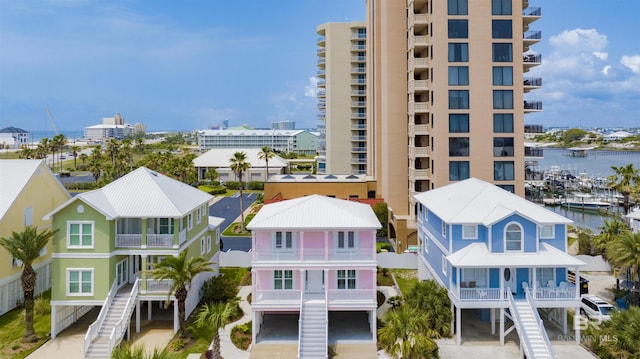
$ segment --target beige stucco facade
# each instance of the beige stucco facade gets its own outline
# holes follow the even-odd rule
[[[366,85],[366,32],[364,21],[363,22],[328,23],[318,26],[318,69],[319,129],[320,133],[318,153],[318,174],[365,174],[367,169]]]
[[[0,238],[10,238],[13,232],[20,232],[24,230],[26,225],[36,226],[40,231],[51,227],[51,221],[43,220],[44,215],[69,199],[70,195],[46,165],[41,160],[5,160],[1,167],[0,180],[0,196],[5,200],[9,197],[15,197],[11,203],[3,203],[3,208],[7,208],[3,216],[0,212]],[[20,279],[22,267],[4,248],[0,248],[0,314],[3,314],[15,307],[22,300],[23,296]],[[52,243],[50,242],[42,253],[43,255],[34,262],[34,268],[38,272],[36,294],[51,288],[51,261]],[[13,165],[11,161],[21,162],[20,169]],[[2,181],[18,181],[23,182],[7,184]],[[20,175],[9,173],[13,170],[20,171]],[[10,196],[6,191],[17,191]]]
[[[536,87],[527,85],[526,71],[539,63],[539,57],[530,55],[528,47],[539,41],[539,32],[529,30],[528,25],[540,17],[539,11],[532,11],[525,0],[503,0],[504,10],[494,10],[488,1],[456,1],[469,8],[450,15],[447,1],[421,0],[367,0],[367,52],[368,58],[367,97],[369,162],[375,165],[369,168],[369,174],[377,179],[377,193],[388,203],[390,212],[390,235],[401,242],[401,247],[415,243],[415,201],[412,195],[470,177],[475,177],[498,185],[519,195],[524,196],[524,113],[542,108],[525,104],[524,93]],[[509,81],[496,81],[495,70],[509,74]],[[495,126],[496,119],[508,123],[505,128]],[[466,128],[455,127],[466,119]],[[511,57],[499,57],[502,49]],[[456,33],[459,24],[463,30]]]

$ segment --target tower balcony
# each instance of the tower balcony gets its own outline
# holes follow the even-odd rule
[[[541,8],[539,7],[527,7],[522,11],[523,17],[523,24],[526,30],[527,27],[528,29],[529,24],[541,18]]]
[[[422,125],[410,124],[409,127],[409,135],[413,137],[413,136],[418,135],[427,135],[429,134],[430,126],[428,125]]]
[[[430,155],[430,151],[429,147],[409,147],[409,156],[410,158],[423,157],[429,157]]]
[[[526,93],[532,90],[538,89],[538,88],[542,87],[542,78],[540,77],[524,77],[523,80],[524,92]]]
[[[427,47],[428,45],[428,36],[411,36],[408,38],[409,44],[408,42],[408,47],[409,49],[416,48]]]
[[[409,102],[408,105],[408,112],[411,113],[425,113],[429,112],[429,103],[427,102]]]
[[[409,83],[409,92],[420,91],[426,91],[429,89],[428,86],[428,80],[411,80]]]
[[[541,65],[542,61],[542,55],[540,54],[528,54],[523,56],[523,60],[524,72],[526,72],[530,69],[535,66]]]
[[[542,101],[524,101],[524,111],[525,113],[538,112],[542,111]]]
[[[523,48],[525,52],[528,51],[529,47],[541,41],[541,31],[539,30],[536,30],[532,31],[527,31],[523,33]]]

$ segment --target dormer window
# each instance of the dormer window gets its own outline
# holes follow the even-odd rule
[[[463,225],[462,228],[462,238],[465,239],[477,239],[478,237],[478,226],[476,225]]]
[[[539,237],[548,239],[551,238],[555,238],[554,231],[554,225],[552,224],[545,224],[539,226]]]
[[[443,238],[445,238],[446,240],[447,232],[446,224],[443,220],[442,223],[442,225],[441,230]]]
[[[505,233],[505,251],[522,251],[523,249],[522,240],[523,242],[523,232],[521,226],[515,223],[512,223],[506,226]]]

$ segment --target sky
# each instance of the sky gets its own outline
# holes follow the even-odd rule
[[[43,0],[0,0],[0,127],[15,126],[31,131],[52,131],[52,125],[44,109],[48,107],[58,129],[64,131],[79,131],[119,112],[130,123],[145,122],[148,131],[188,131],[221,124],[226,119],[231,126],[246,125],[265,128],[275,121],[296,121],[296,128],[315,128],[317,124],[316,72],[317,26],[327,22],[365,21],[365,0],[261,0],[229,1],[217,0],[155,1]],[[525,122],[547,126],[592,127],[640,127],[640,22],[636,21],[640,10],[640,0],[530,0],[530,6],[542,7],[542,18],[531,25],[530,30],[541,30],[543,40],[531,49],[543,55],[543,64],[525,75],[543,77],[543,88],[525,95],[528,101],[543,101],[544,112],[526,115]]]

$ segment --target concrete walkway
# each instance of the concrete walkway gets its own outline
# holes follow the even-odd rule
[[[244,351],[237,348],[231,341],[230,335],[232,328],[238,325],[246,323],[252,320],[252,312],[251,305],[247,302],[247,297],[251,292],[251,286],[241,286],[238,295],[241,299],[239,304],[244,313],[243,317],[236,321],[227,325],[219,331],[219,335],[221,344],[221,354],[223,358],[244,359],[248,359],[250,355],[249,351]]]

